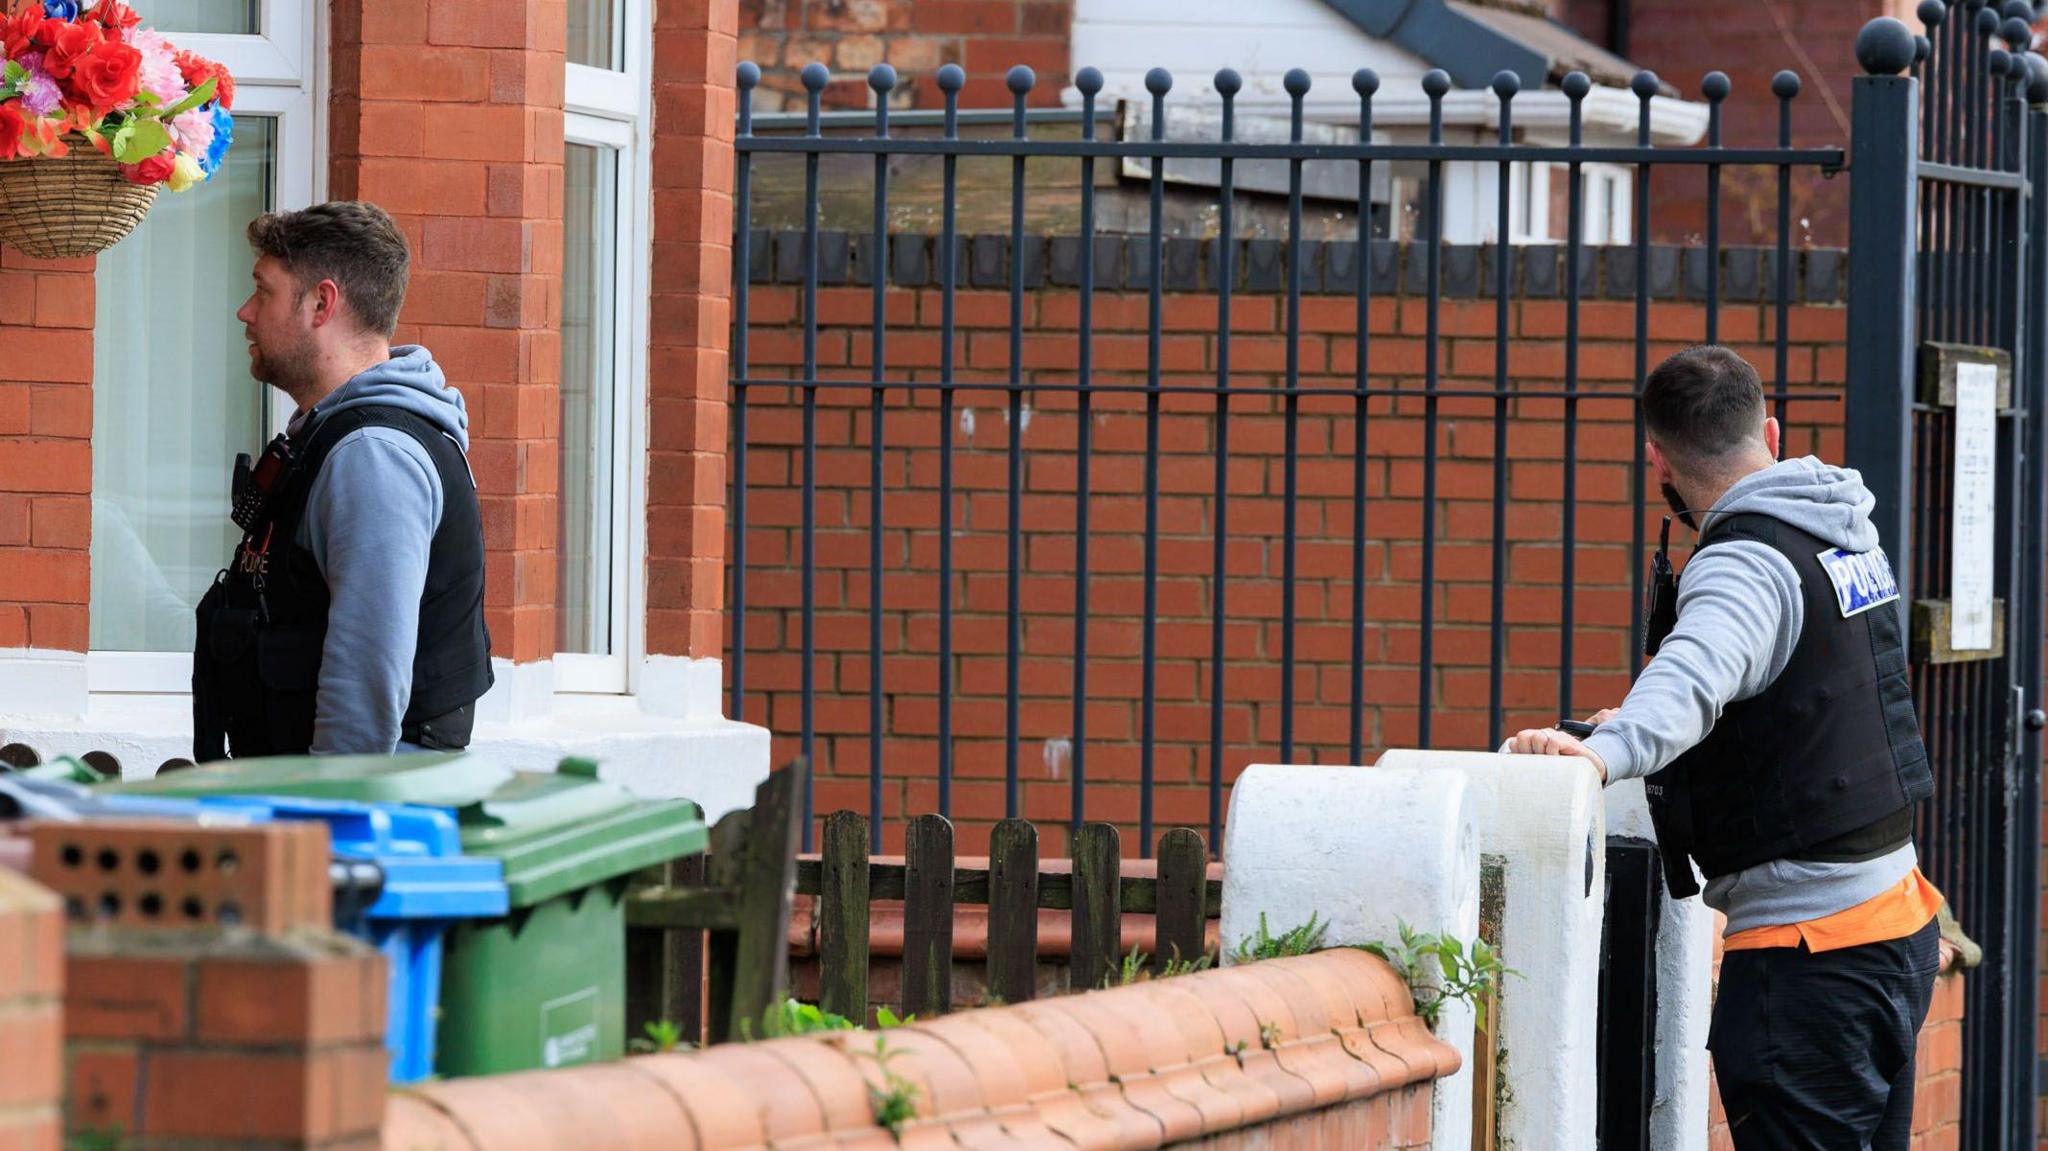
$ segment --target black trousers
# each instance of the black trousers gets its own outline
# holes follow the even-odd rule
[[[1733,951],[1724,956],[1708,1041],[1718,1086],[1737,1151],[1908,1151],[1917,1037],[1928,1012],[1939,962],[1937,924],[1932,923],[1906,938],[1814,954],[1803,947]]]

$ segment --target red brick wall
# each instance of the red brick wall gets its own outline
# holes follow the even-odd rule
[[[1724,143],[1731,147],[1769,147],[1778,144],[1778,101],[1771,91],[1771,78],[1782,69],[1800,73],[1805,87],[1793,105],[1793,144],[1803,147],[1846,147],[1849,135],[1852,79],[1863,73],[1853,54],[1855,36],[1866,21],[1885,13],[1910,17],[1910,5],[1867,0],[1838,5],[1783,5],[1706,6],[1679,0],[1626,0],[1629,16],[1627,58],[1678,87],[1687,98],[1700,100],[1700,82],[1708,70],[1724,71],[1732,81],[1732,93],[1723,105]],[[1723,236],[1729,244],[1777,242],[1777,173],[1770,169],[1726,169],[1723,174]],[[1848,181],[1808,170],[1794,173],[1791,241],[1795,247],[1845,245],[1848,227]],[[1653,181],[1651,223],[1656,238],[1670,240],[1703,235],[1706,202],[1704,169],[1659,171]],[[1560,17],[1593,42],[1606,45],[1611,0],[1566,0]]]
[[[85,651],[88,641],[88,617],[94,297],[93,260],[37,261],[10,248],[0,249],[0,399],[0,649],[25,647]]]
[[[62,952],[63,922],[59,899],[16,873],[0,867],[0,1033],[8,1037],[0,1046],[0,1146],[16,1151],[54,1151],[59,1146],[62,1087],[64,965]]]
[[[997,391],[961,393],[951,435],[954,451],[956,817],[968,852],[1003,813],[1008,401]],[[1214,451],[1213,399],[1186,395],[1162,402],[1156,780],[1159,824],[1207,824]],[[885,817],[936,810],[939,435],[936,395],[891,393],[885,433]],[[1130,825],[1138,819],[1145,433],[1142,399],[1127,393],[1095,399],[1086,815]],[[867,810],[869,420],[865,387],[820,392],[817,518],[817,811]],[[1021,728],[1022,815],[1051,823],[1069,817],[1070,764],[1046,745],[1072,733],[1076,406],[1072,393],[1030,394],[1024,436]],[[1280,401],[1240,395],[1231,402],[1224,778],[1279,754],[1284,420]],[[1364,753],[1417,742],[1424,410],[1420,399],[1374,398],[1369,413]],[[1296,758],[1330,763],[1348,757],[1352,424],[1349,397],[1301,403]],[[1477,747],[1487,738],[1494,401],[1449,398],[1440,403],[1434,742]],[[747,719],[773,730],[777,763],[797,753],[800,718],[801,412],[782,389],[756,387],[750,420]],[[1506,707],[1512,726],[1556,719],[1564,449],[1561,400],[1525,398],[1510,405]],[[1615,704],[1628,685],[1631,600],[1629,470],[1636,443],[1626,397],[1579,404],[1575,707]],[[1164,298],[1163,384],[1206,387],[1215,381],[1215,297],[1176,292]],[[1351,297],[1304,299],[1301,381],[1308,387],[1349,388],[1356,351]],[[1585,388],[1626,393],[1634,373],[1633,304],[1601,299],[1584,304],[1580,368]],[[1071,381],[1077,353],[1077,295],[1049,288],[1025,299],[1025,380]],[[1562,301],[1512,302],[1510,372],[1523,390],[1557,389],[1564,365]],[[1121,291],[1097,295],[1095,352],[1098,384],[1143,382],[1147,297]],[[1386,297],[1373,302],[1371,360],[1374,386],[1421,386],[1424,301]],[[752,294],[751,375],[783,379],[801,373],[799,291],[757,283]],[[1237,387],[1279,382],[1286,350],[1280,297],[1238,296],[1231,353]],[[1442,314],[1444,386],[1492,386],[1494,302],[1447,299]],[[964,291],[958,296],[960,378],[1003,381],[1008,360],[1008,294]],[[826,378],[865,378],[869,290],[847,286],[821,293],[820,372]],[[889,295],[891,373],[936,376],[938,292],[899,290]],[[1840,385],[1844,311],[1805,305],[1792,311],[1790,382]],[[1840,457],[1838,402],[1794,404],[1788,452]],[[1723,309],[1721,334],[1769,372],[1773,309],[1750,303]],[[1652,361],[1702,336],[1699,305],[1659,301],[1651,308]]]
[[[336,0],[332,13],[330,196],[375,200],[396,215],[413,247],[415,269],[398,339],[428,345],[468,404],[472,440],[470,460],[479,482],[487,546],[487,616],[495,654],[523,662],[544,658],[554,650],[560,349],[559,328],[562,245],[564,8],[552,0],[455,0],[420,6],[376,0]]]
[[[1032,104],[1057,106],[1059,91],[1069,82],[1072,0],[740,0],[740,57],[762,66],[765,80],[754,104],[759,111],[802,110],[805,96],[798,75],[807,63],[826,63],[834,74],[823,100],[828,108],[863,108],[872,98],[864,78],[873,65],[886,62],[907,75],[895,98],[905,107],[939,107],[944,101],[933,77],[943,64],[959,64],[969,75],[961,107],[1008,107],[1011,99],[1003,79],[1013,65],[1031,66],[1038,76]]]
[[[651,304],[647,648],[648,654],[718,657],[722,648],[727,353],[730,345],[733,208],[732,199],[737,11],[732,0],[685,0],[658,6],[655,34],[652,299]]]

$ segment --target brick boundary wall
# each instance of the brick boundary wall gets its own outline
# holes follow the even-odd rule
[[[326,826],[317,822],[206,830],[188,822],[34,823],[31,873],[73,922],[67,930],[54,913],[42,951],[63,940],[62,1049],[32,1050],[29,1082],[42,1073],[65,1082],[65,1134],[70,1145],[125,1149],[173,1146],[189,1151],[347,1151],[374,1143],[384,1110],[388,1057],[385,1050],[386,972],[382,954],[333,930]],[[17,985],[0,929],[0,999]],[[0,1077],[0,1135],[5,1135],[5,1095],[15,1075]],[[0,870],[0,909],[17,877]],[[14,1053],[11,1030],[0,1048],[0,1069]],[[39,1151],[56,1146],[49,1143],[0,1144]]]
[[[959,393],[954,427],[955,815],[963,852],[980,852],[1004,805],[1007,570],[1009,301],[1004,243],[965,238],[956,341],[960,380],[999,386]],[[1316,247],[1302,314],[1301,383],[1336,394],[1300,401],[1296,758],[1329,763],[1348,756],[1354,299],[1355,244]],[[1630,653],[1634,342],[1633,253],[1592,258],[1581,315],[1581,389],[1607,396],[1578,403],[1574,708],[1608,706],[1626,692]],[[900,850],[901,816],[936,810],[939,415],[934,393],[891,392],[885,429],[885,850]],[[1213,397],[1189,394],[1162,401],[1156,816],[1160,826],[1206,826],[1216,426]],[[1094,399],[1092,463],[1087,816],[1132,827],[1138,815],[1145,455],[1144,399],[1127,391]],[[1052,827],[1070,816],[1077,404],[1071,391],[1026,395],[1022,519],[1021,814]],[[869,394],[864,384],[818,393],[817,811],[867,810]],[[1230,401],[1224,778],[1278,754],[1285,420],[1279,399],[1239,394]],[[1365,756],[1417,741],[1424,405],[1419,397],[1375,397],[1368,408]],[[1478,748],[1485,740],[1490,653],[1494,400],[1447,397],[1439,403],[1435,743]],[[800,718],[801,417],[790,389],[758,383],[749,392],[748,718],[773,730],[778,763],[796,755]],[[1505,702],[1509,726],[1555,720],[1562,566],[1563,400],[1519,397],[1509,404]],[[1839,253],[1803,252],[1790,317],[1789,386],[1837,397],[1792,405],[1788,453],[1839,459],[1844,346]],[[1025,382],[1072,383],[1079,352],[1078,295],[1065,285],[1079,246],[1056,239],[1027,248],[1023,351]],[[1207,290],[1213,244],[1167,247],[1161,383],[1207,388],[1215,383],[1217,297]],[[1147,360],[1144,242],[1105,237],[1094,324],[1096,384],[1143,384]],[[1426,320],[1412,253],[1375,245],[1370,349],[1372,386],[1421,388]],[[1495,315],[1486,252],[1447,252],[1440,338],[1443,387],[1492,389]],[[1232,386],[1252,388],[1285,380],[1285,314],[1278,244],[1244,242],[1243,293],[1233,298]],[[820,377],[861,381],[868,375],[870,298],[858,236],[821,244]],[[1522,392],[1562,389],[1566,309],[1539,253],[1522,254],[1510,303],[1510,377]],[[890,377],[933,380],[939,362],[937,268],[928,244],[895,244],[888,304]],[[801,375],[801,290],[788,284],[794,246],[777,236],[751,267],[750,376],[778,380]],[[1772,376],[1769,253],[1729,254],[1720,334]],[[1650,363],[1704,336],[1692,261],[1677,248],[1653,250]],[[1645,534],[1653,541],[1662,506],[1652,486]]]
[[[1266,1147],[1339,1147],[1370,1151],[1413,1151],[1429,1146],[1433,1080],[1456,1071],[1459,1057],[1415,1017],[1407,988],[1382,960],[1342,949],[1035,1003],[960,1013],[886,1032],[888,1070],[915,1086],[915,1115],[904,1128],[905,1143],[1102,1148],[1200,1147],[1221,1151]],[[887,1149],[897,1144],[875,1120],[869,1091],[885,1089],[873,1034],[837,1033],[638,1058],[613,1065],[440,1083],[393,1096],[382,1140],[387,1151],[501,1151],[543,1143],[594,1147],[655,1146],[693,1130],[702,1151],[775,1145]]]
[[[0,254],[0,368],[0,649],[28,647],[83,652],[88,645],[93,339],[95,316],[94,259],[38,261],[7,247]]]
[[[907,78],[892,100],[897,107],[939,107],[944,100],[933,79],[940,66],[958,63],[968,74],[962,107],[1007,107],[1011,99],[1003,80],[1012,65],[1033,67],[1039,80],[1030,102],[1037,106],[1058,106],[1061,90],[1069,83],[1073,0],[740,0],[740,58],[753,61],[763,68],[764,86],[756,98],[756,111],[801,110],[805,101],[799,73],[808,63],[823,63],[833,71],[822,97],[827,108],[866,108],[873,97],[864,80],[872,65],[888,62]]]
[[[19,874],[0,867],[0,1035],[7,1037],[0,1045],[0,1146],[15,1151],[57,1151],[61,1133],[64,968],[62,905],[57,898]]]

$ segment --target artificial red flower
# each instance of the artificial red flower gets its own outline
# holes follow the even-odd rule
[[[138,164],[121,164],[121,171],[124,179],[131,183],[145,186],[163,183],[169,179],[175,170],[175,151],[167,150]]]
[[[216,82],[215,99],[222,107],[231,111],[233,107],[235,90],[233,78],[226,68],[218,63],[185,51],[178,51],[174,57],[188,90],[195,90],[209,78]]]
[[[70,78],[78,64],[91,52],[105,42],[100,28],[96,25],[48,20],[41,31],[47,34],[50,25],[56,25],[58,29],[44,57],[43,68],[50,76],[61,81]]]
[[[103,0],[90,14],[107,28],[119,31],[135,27],[141,22],[141,18],[134,8],[117,0]]]
[[[10,101],[0,105],[0,160],[12,160],[18,156],[25,125],[24,119],[19,110],[18,101]]]
[[[70,84],[74,105],[83,105],[102,115],[134,99],[139,89],[142,56],[139,50],[129,45],[106,40],[76,65]]]
[[[35,44],[37,34],[46,20],[45,10],[40,3],[32,3],[0,22],[0,47],[4,47],[6,57],[12,59],[24,54]]]

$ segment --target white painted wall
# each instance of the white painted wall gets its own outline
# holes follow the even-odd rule
[[[1226,964],[1238,940],[1257,931],[1262,912],[1275,933],[1307,922],[1313,913],[1329,923],[1325,945],[1338,946],[1399,939],[1399,923],[1472,940],[1478,931],[1478,843],[1469,791],[1463,774],[1434,770],[1260,765],[1248,768],[1235,783],[1225,830],[1225,870],[1220,932]],[[1470,1151],[1473,1018],[1470,1007],[1451,1002],[1442,1013],[1435,1033],[1460,1052],[1462,1068],[1434,1086],[1433,1148]]]
[[[721,710],[719,661],[650,656],[639,668],[637,696],[556,694],[548,662],[519,665],[494,660],[497,683],[480,703],[472,751],[520,770],[551,770],[566,756],[597,760],[601,775],[649,798],[686,798],[701,805],[708,820],[751,805],[754,790],[769,772],[770,735],[765,729],[725,719]],[[0,743],[21,742],[45,759],[103,749],[119,759],[126,778],[148,778],[167,760],[191,756],[192,726],[189,696],[88,693],[83,656],[77,653],[0,651]]]
[[[1372,770],[1418,769],[1465,781],[1481,853],[1505,861],[1499,947],[1503,962],[1521,973],[1506,980],[1501,990],[1502,1098],[1499,1115],[1500,1151],[1586,1151],[1594,1146],[1597,1120],[1597,1030],[1600,951],[1604,905],[1605,809],[1596,772],[1581,759],[1390,749]]]

